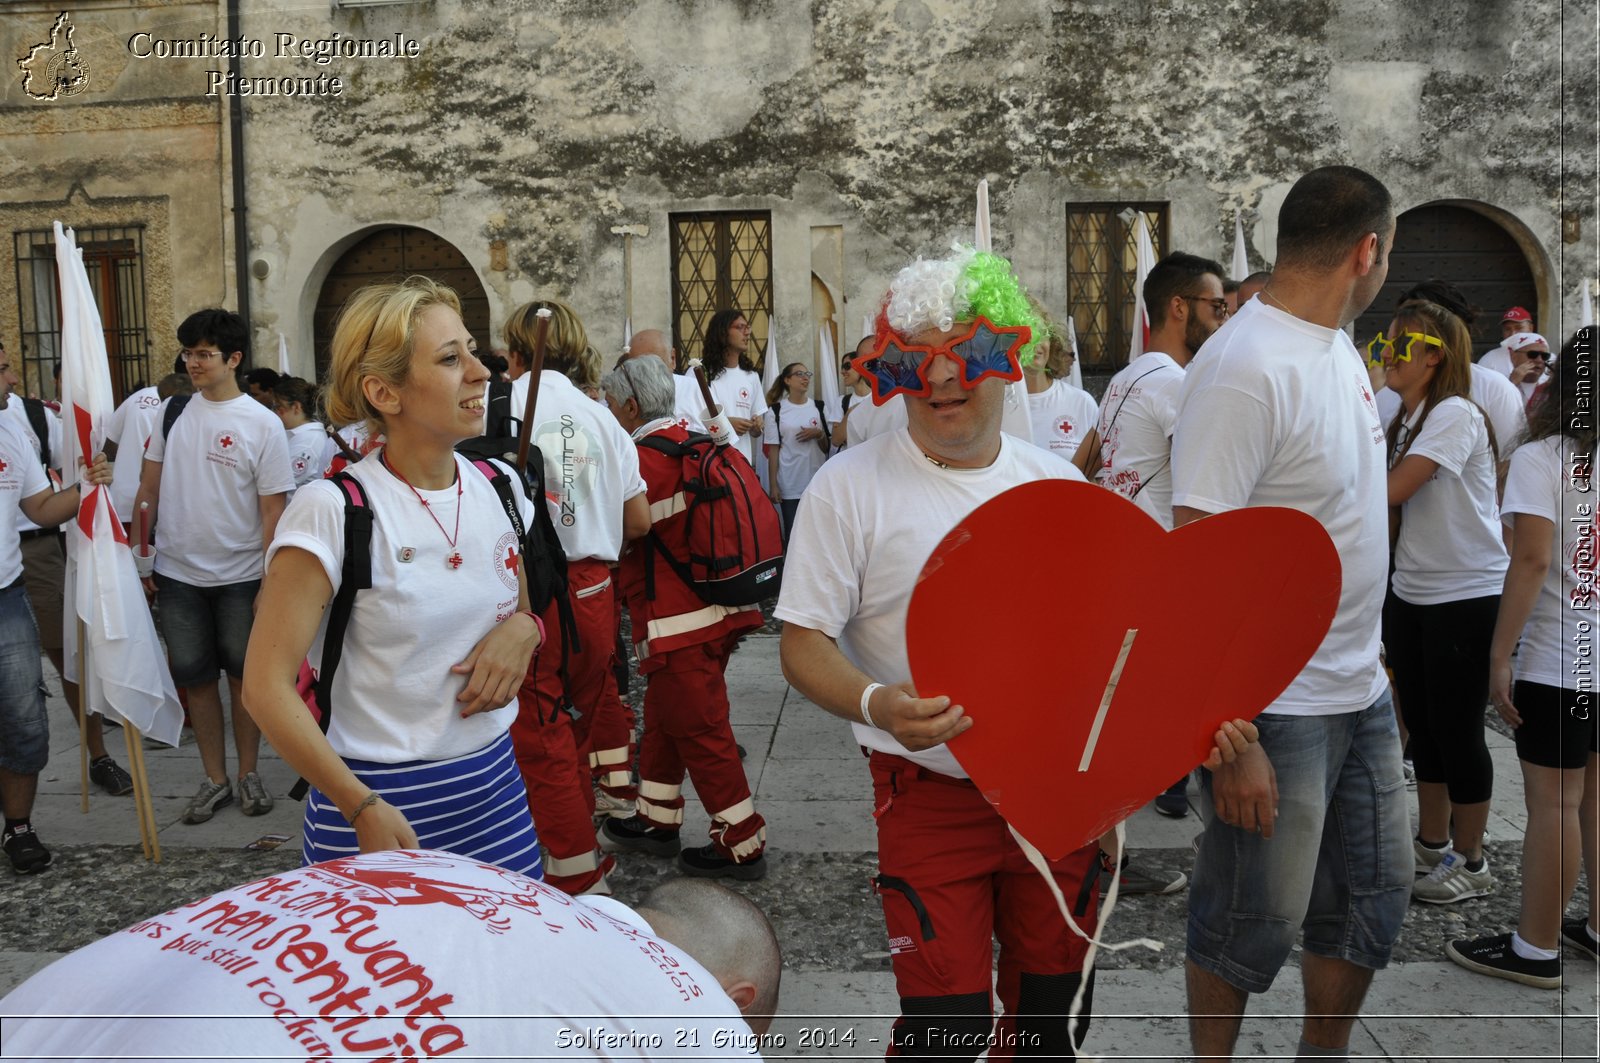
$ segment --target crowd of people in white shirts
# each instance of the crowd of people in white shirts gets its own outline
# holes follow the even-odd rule
[[[246,815],[268,811],[274,800],[255,769],[263,733],[309,783],[306,861],[395,845],[444,848],[544,877],[568,893],[602,892],[616,851],[675,854],[687,874],[760,878],[766,831],[733,754],[724,688],[718,718],[681,720],[647,697],[645,731],[664,720],[673,744],[631,785],[633,721],[619,696],[617,626],[625,601],[657,690],[714,691],[737,637],[761,623],[754,611],[725,610],[674,629],[630,592],[628,544],[665,532],[683,503],[640,456],[644,438],[670,429],[676,442],[720,416],[781,514],[786,542],[829,456],[905,427],[904,399],[877,403],[863,371],[876,349],[870,334],[837,367],[788,362],[764,394],[745,315],[731,308],[711,318],[701,359],[714,408],[687,372],[673,374],[669,416],[644,416],[649,384],[619,370],[632,359],[680,360],[659,331],[638,332],[610,377],[617,392],[586,394],[573,382],[589,346],[572,308],[552,299],[513,312],[513,410],[539,384],[536,438],[565,564],[562,586],[540,601],[518,556],[539,500],[506,502],[499,464],[466,460],[452,448],[482,430],[487,376],[449,290],[418,279],[358,292],[338,326],[326,392],[293,377],[239,381],[249,337],[235,314],[202,310],[179,327],[181,377],[130,395],[108,427],[115,472],[98,465],[122,514],[156,529],[143,567],[206,773],[183,818],[200,823],[237,799]],[[1586,500],[1594,431],[1561,416],[1593,382],[1593,329],[1578,333],[1556,356],[1522,307],[1503,314],[1503,344],[1473,362],[1470,306],[1449,284],[1426,282],[1401,295],[1390,324],[1369,344],[1362,395],[1384,447],[1390,542],[1366,544],[1390,560],[1381,629],[1419,811],[1413,898],[1438,905],[1480,898],[1494,887],[1483,843],[1494,778],[1483,734],[1486,703],[1514,727],[1530,806],[1521,918],[1515,933],[1449,943],[1446,954],[1469,969],[1539,987],[1560,986],[1560,944],[1596,954],[1596,896],[1586,919],[1563,920],[1582,854],[1594,892],[1596,792],[1595,722],[1563,641],[1570,615],[1593,625],[1596,536]],[[1125,496],[1166,530],[1230,506],[1231,472],[1192,466],[1216,433],[1241,434],[1319,396],[1321,366],[1265,395],[1206,388],[1224,356],[1207,343],[1230,320],[1258,318],[1257,331],[1296,329],[1295,288],[1264,274],[1233,283],[1216,262],[1179,252],[1157,262],[1143,289],[1150,329],[1144,352],[1112,377],[1102,402],[1066,381],[1075,352],[1047,325],[1008,403],[1026,402],[1028,443],[1073,462],[1087,479]],[[325,611],[353,576],[346,540],[352,498],[372,519],[367,595],[356,600],[322,728],[305,709],[295,669],[327,659]],[[702,850],[680,847],[683,776],[728,795]],[[0,425],[0,466],[39,466],[44,444],[16,401]],[[5,848],[16,872],[40,871],[51,859],[8,789]],[[7,480],[7,534],[36,530],[40,478]],[[535,315],[555,312],[551,361],[537,381],[528,371]],[[1310,667],[1284,697],[1321,705],[1340,665],[1324,677]],[[712,664],[686,665],[666,635],[692,629]],[[218,674],[228,679],[237,773],[228,772]],[[1182,889],[1183,878],[1141,876],[1122,856],[1124,877],[1149,893]],[[843,390],[834,406],[812,398],[814,373],[839,371]],[[1255,484],[1254,504],[1297,500],[1297,481]],[[100,785],[125,793],[126,776],[99,743]],[[1332,509],[1320,516],[1337,542],[1365,517]],[[454,703],[460,711],[423,721],[406,702]],[[1162,812],[1186,815],[1185,778],[1168,790]],[[1350,636],[1346,672],[1361,672],[1367,647]],[[1284,441],[1262,437],[1249,443],[1266,454]],[[1205,417],[1185,397],[1205,389]],[[325,481],[346,456],[348,480]],[[407,686],[421,667],[431,690]],[[425,638],[409,618],[430,616]]]

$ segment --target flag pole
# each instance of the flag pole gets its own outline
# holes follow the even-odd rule
[[[140,826],[141,842],[146,860],[159,864],[162,858],[146,767],[142,734],[137,726],[124,720],[124,732],[134,785],[135,806]]]
[[[89,813],[89,758],[87,746],[88,682],[91,673],[88,666],[89,654],[86,625],[82,618],[77,616],[74,608],[80,660],[78,672],[79,676],[77,713],[79,732],[80,752],[81,812],[85,814]]]

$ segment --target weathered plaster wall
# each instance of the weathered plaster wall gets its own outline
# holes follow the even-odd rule
[[[193,2],[80,0],[70,6],[74,43],[88,69],[82,92],[50,102],[29,98],[16,64],[50,33],[63,6],[57,3],[9,2],[0,18],[0,56],[8,69],[0,84],[0,291],[0,335],[15,343],[18,327],[11,231],[48,228],[53,219],[78,228],[145,223],[146,310],[154,369],[159,375],[169,364],[176,322],[193,309],[209,305],[234,305],[225,113],[218,99],[205,99],[194,62],[135,60],[126,43],[140,29],[168,25],[187,35],[219,32],[222,17],[217,2]]]
[[[1274,212],[1295,176],[1318,164],[1349,160],[1387,181],[1402,209],[1438,199],[1478,201],[1503,212],[1544,274],[1543,315],[1575,314],[1578,277],[1596,272],[1593,5],[1560,0],[816,0],[808,4],[760,0],[435,0],[353,12],[272,0],[246,5],[246,32],[381,37],[401,29],[424,42],[418,60],[246,61],[246,74],[329,71],[346,79],[341,99],[260,99],[247,104],[252,254],[272,264],[255,297],[259,325],[284,328],[308,345],[318,263],[356,231],[395,220],[422,225],[452,240],[481,271],[496,314],[540,291],[570,295],[608,350],[621,341],[621,244],[610,225],[648,222],[651,236],[635,243],[634,325],[667,323],[667,213],[680,209],[772,209],[779,346],[809,353],[809,229],[817,224],[844,228],[847,340],[891,271],[908,257],[970,234],[973,184],[990,178],[995,238],[1050,307],[1064,309],[1064,203],[1076,200],[1170,200],[1172,245],[1218,256],[1230,237],[1234,208],[1250,210],[1253,261],[1272,258]],[[488,270],[488,243],[507,240],[510,269]],[[1562,244],[1561,211],[1580,213],[1581,239]]]

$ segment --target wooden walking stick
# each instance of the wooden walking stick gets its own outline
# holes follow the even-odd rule
[[[720,410],[713,397],[702,364],[694,364],[693,371],[703,399],[706,404],[707,417],[705,421],[705,427],[707,432],[718,446],[728,446],[733,442],[737,435],[729,418]]]
[[[335,443],[340,454],[349,463],[354,463],[362,460],[362,455],[349,446],[338,432],[329,424],[326,428],[328,434]]]
[[[536,321],[533,348],[529,369],[530,381],[519,432],[515,467],[522,472],[526,471],[531,446],[537,397],[546,351],[548,331],[553,312],[547,308],[539,308],[536,312]]]

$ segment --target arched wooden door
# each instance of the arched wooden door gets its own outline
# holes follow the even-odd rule
[[[1439,278],[1456,286],[1479,312],[1472,330],[1475,358],[1501,342],[1499,318],[1508,307],[1522,306],[1539,318],[1537,286],[1531,265],[1513,237],[1490,217],[1464,206],[1436,202],[1400,214],[1387,281],[1368,311],[1357,320],[1357,344],[1362,345],[1391,321],[1398,295],[1420,281]]]
[[[490,346],[490,314],[487,294],[471,264],[454,245],[427,230],[402,225],[374,231],[363,237],[339,258],[322,284],[314,317],[314,342],[319,380],[326,374],[333,331],[339,313],[350,295],[367,284],[401,280],[412,274],[421,274],[453,288],[461,299],[464,324],[483,351]]]

